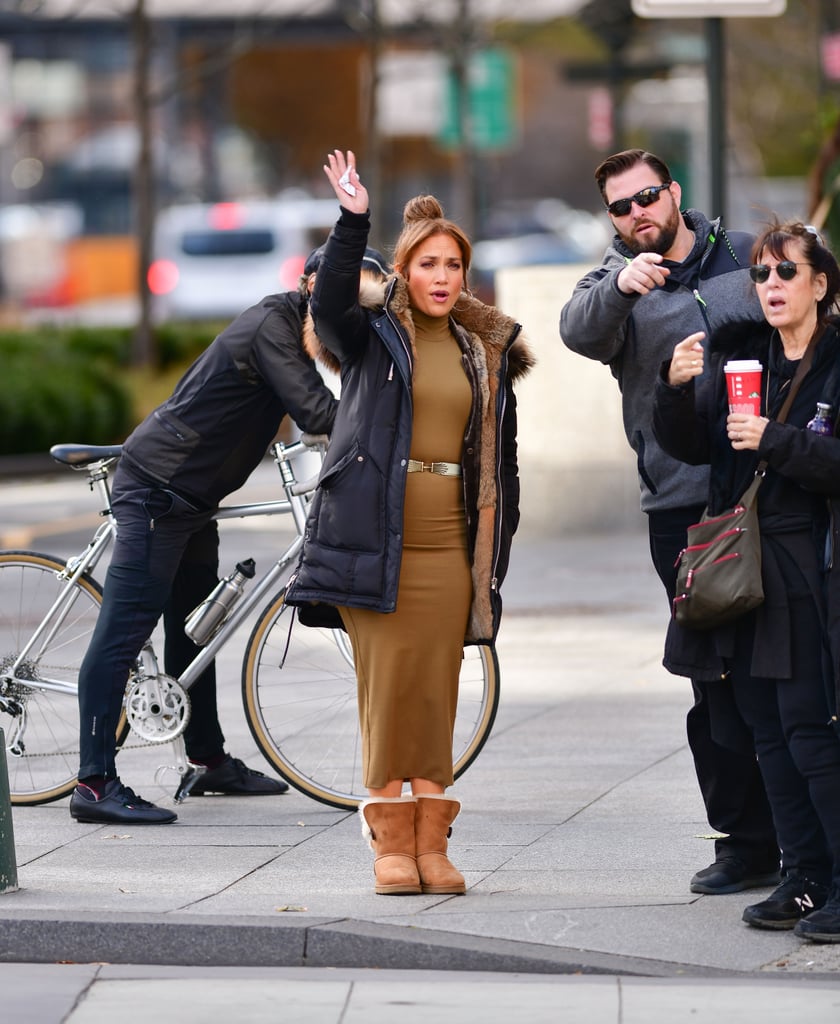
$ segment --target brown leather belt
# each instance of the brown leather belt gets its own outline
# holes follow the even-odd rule
[[[462,472],[461,465],[456,463],[442,462],[436,462],[426,463],[419,460],[409,459],[407,465],[407,472],[411,473],[416,472],[428,472],[444,476],[451,476],[460,477]]]

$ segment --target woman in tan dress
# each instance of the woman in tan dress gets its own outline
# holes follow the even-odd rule
[[[419,196],[405,205],[403,230],[394,249],[394,275],[374,293],[359,295],[359,266],[369,230],[368,196],[355,170],[354,154],[335,151],[324,169],[341,203],[341,216],[324,249],[311,305],[314,328],[307,341],[341,370],[342,392],[334,433],[308,523],[301,562],[287,595],[291,604],[324,603],[336,606],[352,641],[356,669],[365,784],[371,794],[359,810],[374,851],[377,893],[464,893],[466,881],[447,858],[447,835],[461,804],[444,793],[453,781],[452,740],[464,643],[494,641],[501,609],[498,588],[507,568],[510,540],[518,522],[515,400],[510,381],[528,368],[532,360],[513,320],[471,297],[465,287],[472,247],[459,227],[446,219],[435,197]]]

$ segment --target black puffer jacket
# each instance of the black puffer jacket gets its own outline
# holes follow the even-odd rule
[[[837,418],[840,405],[840,321],[832,320],[817,342],[812,362],[784,423],[768,422],[758,451],[734,451],[726,436],[725,421],[729,409],[722,365],[730,359],[759,359],[766,369],[762,413],[774,418],[784,401],[794,366],[784,360],[779,338],[767,324],[733,324],[715,334],[710,344],[712,390],[701,389],[696,403],[692,384],[677,388],[667,385],[668,364],[664,364],[655,391],[654,427],[658,441],[673,456],[694,464],[711,463],[709,509],[715,515],[736,502],[752,479],[759,460],[768,460],[768,469],[757,500],[761,531],[765,601],[756,614],[753,673],[773,678],[790,677],[792,653],[787,606],[788,597],[778,565],[780,557],[791,559],[800,566],[820,566],[809,582],[826,628],[827,646],[831,649],[830,706],[836,706],[840,685],[840,572],[837,563],[840,497],[840,424],[835,424],[835,437],[827,438],[804,429],[820,401],[830,403]],[[731,627],[716,631],[720,650],[729,653]]]
[[[225,496],[242,486],[263,457],[287,413],[304,431],[315,434],[330,433],[338,403],[301,345],[302,331],[308,303],[298,292],[272,294],[244,312],[222,331],[188,370],[169,399],[151,413],[124,442],[122,464],[144,477],[167,486],[202,508],[214,508]]]
[[[287,599],[292,605],[316,602],[390,612],[395,609],[401,561],[403,509],[412,427],[413,326],[404,279],[395,275],[372,293],[359,293],[359,268],[369,229],[368,216],[343,212],[327,243],[310,305],[318,338],[306,338],[325,357],[341,365],[341,401],[330,445],[308,522],[301,561],[288,589]],[[465,506],[474,595],[466,642],[494,639],[502,609],[498,590],[507,569],[511,540],[519,521],[519,489],[516,449],[516,404],[511,382],[528,370],[533,361],[516,323],[496,309],[464,295],[453,310],[452,327],[463,353],[462,361],[473,391],[473,405],[464,441],[462,462]]]

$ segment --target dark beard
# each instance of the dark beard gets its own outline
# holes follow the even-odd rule
[[[658,236],[653,240],[648,239],[641,243],[633,236],[618,232],[621,238],[633,254],[637,255],[643,252],[653,252],[664,256],[670,250],[674,243],[679,227],[681,215],[677,206],[673,201],[672,215],[666,223],[660,230]]]

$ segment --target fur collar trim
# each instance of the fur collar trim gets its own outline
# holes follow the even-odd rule
[[[473,341],[487,349],[494,349],[501,355],[518,327],[517,322],[493,306],[488,306],[472,296],[462,295],[451,312],[452,320],[472,337]],[[372,311],[379,311],[387,306],[404,328],[414,349],[415,330],[408,298],[407,284],[401,275],[395,274],[383,281],[362,274],[359,292],[360,305]],[[303,328],[303,345],[310,357],[323,363],[327,368],[336,373],[340,370],[339,361],[318,339],[311,313],[308,309]],[[520,331],[508,352],[509,375],[514,382],[525,376],[536,363],[531,347]]]
[[[728,359],[743,359],[758,358],[766,351],[769,339],[773,336],[774,330],[766,321],[732,321],[721,326],[710,339],[709,350],[711,355],[719,355]],[[827,326],[836,332],[840,330],[840,317],[830,316],[827,320]]]
[[[765,351],[773,329],[764,321],[731,321],[723,325],[713,334],[709,342],[709,354],[735,359],[743,359],[758,358],[761,353]]]

